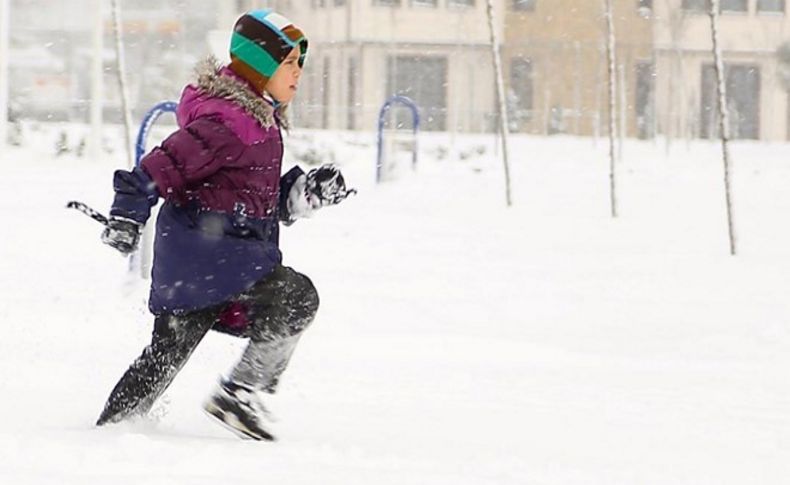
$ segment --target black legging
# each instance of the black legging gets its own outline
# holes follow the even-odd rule
[[[274,392],[281,374],[286,368],[301,333],[314,319],[319,302],[317,293],[310,279],[288,267],[277,266],[268,276],[234,299],[246,306],[249,323],[243,331],[233,334],[251,339],[247,348],[231,374],[231,380],[259,390]],[[168,387],[208,331],[214,328],[225,331],[218,323],[218,317],[227,304],[182,314],[164,314],[155,319],[151,342],[128,369],[113,389],[96,425],[120,421],[130,415],[144,415],[150,410],[156,400]]]

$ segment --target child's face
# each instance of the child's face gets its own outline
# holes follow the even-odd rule
[[[292,100],[296,93],[298,88],[298,82],[301,75],[302,69],[299,65],[299,60],[300,52],[299,48],[294,48],[280,65],[266,85],[265,90],[277,101],[284,104]]]

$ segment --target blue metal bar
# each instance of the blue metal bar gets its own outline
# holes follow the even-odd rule
[[[135,149],[135,166],[139,167],[145,151],[146,140],[152,127],[155,122],[163,113],[170,112],[175,113],[177,106],[177,102],[167,101],[159,103],[146,113],[137,135]],[[142,248],[147,236],[144,235],[141,250],[132,254],[129,260],[129,268],[131,272],[135,272],[139,268],[145,279],[145,273],[149,270],[147,267],[149,258],[144,255],[145,249]]]
[[[145,143],[152,127],[156,120],[165,112],[171,112],[175,113],[177,106],[177,102],[167,101],[159,103],[146,113],[136,138],[135,161],[135,165],[139,167],[141,159],[145,153]]]
[[[413,161],[413,169],[416,169],[418,149],[417,142],[417,137],[419,130],[420,120],[418,108],[414,102],[409,98],[404,96],[396,95],[386,100],[381,109],[379,114],[378,125],[378,141],[376,171],[376,182],[379,183],[381,179],[381,172],[383,163],[382,159],[383,155],[383,131],[385,123],[385,116],[394,103],[399,103],[404,105],[412,111],[414,142]]]

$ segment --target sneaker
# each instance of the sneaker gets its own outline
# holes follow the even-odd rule
[[[258,440],[274,441],[275,437],[266,429],[272,420],[271,414],[264,406],[259,395],[255,390],[243,385],[230,381],[223,380],[204,406],[205,411],[230,430],[243,438]]]

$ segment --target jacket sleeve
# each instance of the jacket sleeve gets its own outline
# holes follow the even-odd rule
[[[153,181],[139,166],[131,171],[116,170],[113,182],[115,197],[109,214],[114,217],[120,217],[133,220],[141,224],[145,224],[150,215],[151,208],[157,204],[160,195]]]
[[[294,196],[293,192],[297,192],[304,188],[304,184],[298,185],[297,181],[306,174],[300,167],[295,166],[280,178],[279,208],[278,212],[280,221],[290,226],[297,218],[297,214],[294,213],[292,200],[289,202]]]
[[[128,218],[144,224],[150,216],[150,210],[158,201],[159,197],[170,199],[178,196],[186,187],[212,175],[224,165],[232,162],[239,158],[246,146],[228,127],[210,118],[202,117],[171,134],[160,146],[153,149],[141,162],[141,166],[131,171],[119,170],[115,172],[114,181],[115,198],[110,212],[111,216]]]
[[[218,171],[221,167],[238,159],[246,147],[242,141],[234,134],[232,130],[220,122],[207,117],[197,119],[171,135],[158,147],[151,151],[141,162],[142,168],[152,179],[161,195],[166,198],[181,191],[187,186],[206,178]]]

